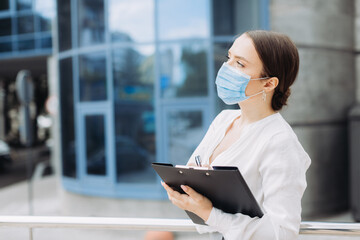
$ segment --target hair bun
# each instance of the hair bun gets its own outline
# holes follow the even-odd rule
[[[274,97],[278,98],[282,98],[284,95],[281,91],[277,90],[274,92]]]

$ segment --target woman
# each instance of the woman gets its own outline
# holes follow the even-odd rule
[[[210,200],[196,192],[190,186],[182,186],[185,194],[174,191],[164,183],[162,183],[167,192],[172,203],[181,208],[195,213],[203,219],[208,226],[197,226],[198,232],[220,232],[226,240],[265,239],[289,240],[297,239],[301,220],[301,199],[306,186],[306,179],[305,174],[310,164],[311,160],[302,147],[291,127],[282,117],[278,111],[285,105],[290,94],[290,88],[297,76],[299,65],[299,58],[296,46],[288,37],[282,34],[268,31],[250,31],[243,34],[235,40],[228,52],[228,61],[220,68],[216,80],[218,96],[227,104],[239,104],[241,110],[224,110],[214,119],[205,136],[189,160],[188,164],[193,165],[195,156],[200,155],[204,165],[215,166],[237,166],[242,174],[264,213],[262,218],[254,218],[241,214],[230,214],[213,207]]]

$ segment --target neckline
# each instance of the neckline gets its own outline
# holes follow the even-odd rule
[[[265,117],[251,123],[245,126],[244,128],[252,125],[256,123],[262,122],[263,121],[276,115],[280,115],[280,113],[278,112],[274,112],[276,113],[273,113]],[[242,114],[242,113],[241,109],[237,110],[239,111],[234,118],[233,117],[230,123],[227,127],[226,130],[230,125],[230,124],[234,122],[236,119],[237,118],[241,116]]]
[[[240,140],[244,132],[244,130],[246,130],[250,127],[256,124],[272,117],[281,114],[278,112],[276,112],[265,117],[249,124],[243,127],[243,128],[241,131],[241,136],[235,141],[226,149],[215,157],[211,163],[210,164],[210,159],[212,155],[213,155],[215,150],[223,140],[229,127],[234,123],[237,118],[241,117],[242,112],[243,111],[239,110],[239,113],[235,115],[235,117],[230,120],[232,121],[229,122],[224,130],[220,139],[217,143],[212,150],[211,154],[208,158],[209,167],[210,166],[214,165],[213,164],[219,157],[220,156],[227,152]]]

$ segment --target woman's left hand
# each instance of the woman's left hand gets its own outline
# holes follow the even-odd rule
[[[175,191],[171,188],[165,183],[161,182],[162,186],[164,187],[167,192],[170,201],[175,205],[180,208],[194,213],[200,217],[206,222],[208,219],[213,206],[210,200],[197,192],[188,186],[181,185],[181,187],[186,194],[182,194],[176,191]]]

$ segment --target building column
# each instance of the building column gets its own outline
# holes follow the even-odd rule
[[[354,104],[349,112],[349,134],[350,168],[350,198],[351,210],[354,217],[356,221],[360,222],[360,184],[359,186],[360,178],[360,0],[355,0],[355,13],[354,20],[355,24],[354,29],[355,36],[354,37],[355,41],[354,45],[355,55],[355,80],[356,84],[355,93],[356,99]]]
[[[272,0],[270,6],[270,25],[272,30],[287,34],[297,45],[300,57],[300,66],[298,78],[292,87],[292,94],[289,100],[289,104],[281,113],[293,128],[304,148],[311,158],[312,163],[307,173],[307,180],[308,186],[305,192],[302,203],[303,207],[303,217],[318,216],[348,209],[349,203],[348,142],[348,111],[355,101],[355,93],[354,34],[354,0],[337,0],[324,2],[320,0],[307,1],[295,0]]]
[[[5,120],[6,118],[6,110],[5,112],[6,105],[5,100],[6,102],[5,85],[5,79],[0,79],[0,140],[5,140],[6,134]]]

